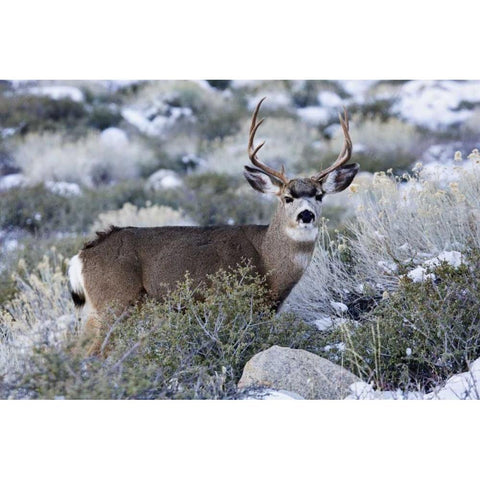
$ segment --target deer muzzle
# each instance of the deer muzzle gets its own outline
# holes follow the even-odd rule
[[[308,210],[304,210],[299,213],[297,217],[297,221],[300,223],[308,224],[313,222],[315,219],[315,215],[312,211]]]

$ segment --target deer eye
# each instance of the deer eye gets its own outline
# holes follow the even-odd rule
[[[293,198],[288,196],[285,196],[285,202],[287,203],[291,203],[293,202]]]
[[[315,200],[320,201],[322,200],[323,196],[323,194],[318,194],[315,196]]]

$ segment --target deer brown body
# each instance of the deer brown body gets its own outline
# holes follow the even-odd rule
[[[86,306],[88,315],[86,327],[95,338],[108,315],[108,310],[112,308],[118,313],[145,297],[161,299],[182,280],[187,272],[195,283],[203,282],[209,274],[249,261],[259,274],[266,277],[275,307],[279,307],[302,276],[312,257],[318,232],[322,198],[326,194],[343,190],[350,184],[358,170],[358,164],[344,165],[351,156],[351,142],[348,132],[348,118],[340,119],[345,138],[344,146],[336,162],[329,168],[311,177],[288,180],[283,169],[279,172],[259,162],[257,154],[263,143],[254,148],[253,143],[255,134],[262,121],[257,122],[257,116],[262,100],[257,106],[252,119],[248,149],[253,166],[245,166],[245,177],[254,189],[277,196],[279,203],[270,225],[256,225],[201,227],[111,228],[86,245],[71,261],[69,273],[72,296],[77,306]],[[92,346],[91,353],[98,353],[98,341]]]

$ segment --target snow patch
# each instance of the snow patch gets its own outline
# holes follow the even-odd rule
[[[463,373],[454,375],[447,380],[444,386],[430,393],[426,394],[419,391],[404,391],[400,390],[392,391],[386,391],[374,390],[372,386],[365,382],[357,382],[348,387],[352,393],[345,398],[348,400],[480,400],[480,357],[470,365],[469,371]]]
[[[151,107],[145,110],[140,110],[136,108],[126,108],[122,109],[121,113],[124,119],[134,126],[143,133],[150,136],[160,136],[164,134],[168,128],[172,127],[180,118],[193,118],[193,112],[190,108],[184,107],[175,107],[163,105],[160,113],[158,107]]]
[[[16,251],[19,247],[19,243],[17,239],[8,239],[4,241],[2,248],[4,252],[8,253]]]
[[[372,386],[365,382],[354,382],[349,388],[352,393],[347,396],[344,400],[420,400],[424,399],[424,394],[419,391],[403,391],[399,389],[394,391],[386,391],[374,390]]]
[[[364,102],[367,95],[368,91],[378,80],[342,80],[338,82],[346,92],[350,94],[355,102],[360,103]]]
[[[320,105],[326,108],[335,109],[341,109],[346,102],[340,98],[336,93],[329,91],[323,91],[318,94],[317,98]]]
[[[330,301],[330,304],[334,310],[338,313],[344,313],[348,311],[348,306],[340,302]]]
[[[173,189],[183,187],[183,182],[179,175],[175,172],[171,170],[165,169],[160,169],[151,175],[148,179],[145,186],[146,188],[154,191],[168,189]]]
[[[468,372],[463,373],[452,376],[446,383],[444,387],[437,391],[427,395],[425,395],[425,399],[453,400],[457,399],[468,400],[480,400],[480,357],[470,365]]]
[[[315,126],[319,124],[326,123],[330,117],[330,112],[327,108],[319,106],[310,106],[306,107],[297,109],[297,114],[302,120],[311,125]]]
[[[426,151],[422,154],[420,158],[420,162],[425,165],[432,164],[451,165],[457,151],[462,149],[463,144],[460,142],[452,142],[454,143],[439,144],[435,144],[428,147]]]
[[[187,170],[194,169],[204,166],[208,163],[205,159],[194,154],[187,154],[182,156],[181,161]]]
[[[445,262],[456,269],[465,263],[462,254],[457,251],[444,251],[435,257],[425,261],[422,266],[419,266],[407,273],[407,277],[416,283],[423,282],[429,279],[434,281],[436,277],[433,273],[426,273],[431,269],[440,265]]]
[[[358,400],[375,399],[375,394],[372,386],[365,382],[356,382],[350,385],[349,389],[352,393],[346,397],[346,400],[354,399]]]
[[[460,166],[460,165],[447,164],[447,165],[436,162],[432,162],[422,168],[422,179],[435,182],[441,188],[446,188],[453,182],[460,180],[466,171],[468,171],[475,167],[474,163],[466,162]]]
[[[82,193],[81,189],[79,185],[75,183],[66,182],[62,182],[46,181],[45,186],[49,191],[59,196],[68,198],[73,197],[80,196]]]
[[[248,392],[241,397],[242,400],[304,400],[304,398],[297,393],[285,390],[276,390],[267,388],[264,388],[249,392]]]
[[[273,111],[279,109],[287,108],[291,106],[291,100],[290,96],[286,93],[280,92],[267,92],[269,91],[261,93],[263,94],[248,99],[248,107],[249,111],[253,111],[256,107],[258,103],[263,97],[267,97],[267,101],[261,106],[264,111]]]
[[[126,80],[105,80],[97,81],[99,84],[103,86],[108,90],[112,92],[115,92],[123,88],[130,86],[137,85],[141,83],[141,81],[137,80],[130,80],[124,79]]]
[[[334,324],[332,317],[328,316],[322,316],[322,317],[315,319],[312,323],[320,330],[325,330],[332,327]]]
[[[166,117],[158,116],[151,121],[143,115],[143,113],[137,110],[130,108],[125,108],[120,112],[125,120],[137,128],[141,132],[145,134],[151,136],[155,136],[160,135],[164,132],[165,127],[168,122]]]
[[[0,191],[5,191],[10,189],[17,188],[25,186],[27,182],[26,177],[22,174],[11,174],[0,177]]]
[[[472,110],[458,109],[462,101],[473,102],[480,102],[480,81],[461,82],[428,80],[417,80],[405,83],[400,90],[398,103],[393,108],[393,112],[398,114],[404,119],[415,124],[434,130],[467,120],[472,114]]]
[[[407,274],[407,277],[411,279],[414,283],[420,283],[424,282],[429,279],[433,281],[434,281],[436,277],[433,273],[427,273],[427,270],[423,267],[419,266],[412,270]]]
[[[114,127],[109,127],[101,132],[100,136],[101,142],[105,145],[109,147],[121,148],[128,145],[129,141],[127,136],[125,132],[121,129]]]
[[[26,90],[27,93],[34,95],[43,96],[47,96],[55,100],[65,99],[66,98],[76,102],[84,102],[84,95],[80,89],[72,86],[51,85],[49,86],[41,86],[31,87]]]
[[[397,272],[398,268],[396,264],[392,262],[386,261],[378,261],[378,265],[385,273],[390,274]]]
[[[2,138],[7,138],[14,135],[15,134],[17,130],[16,128],[11,128],[11,127],[9,128],[5,128],[0,131],[0,134]]]
[[[444,251],[437,256],[423,263],[426,265],[432,267],[439,266],[442,262],[446,262],[449,265],[455,268],[459,267],[464,263],[463,256],[460,252],[456,251]]]

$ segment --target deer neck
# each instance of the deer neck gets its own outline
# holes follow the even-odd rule
[[[261,246],[262,254],[265,265],[265,269],[268,273],[268,282],[271,290],[280,303],[286,298],[294,286],[299,281],[310,262],[312,258],[318,233],[318,229],[305,235],[297,234],[293,228],[289,229],[281,205],[279,205],[266,232]]]

